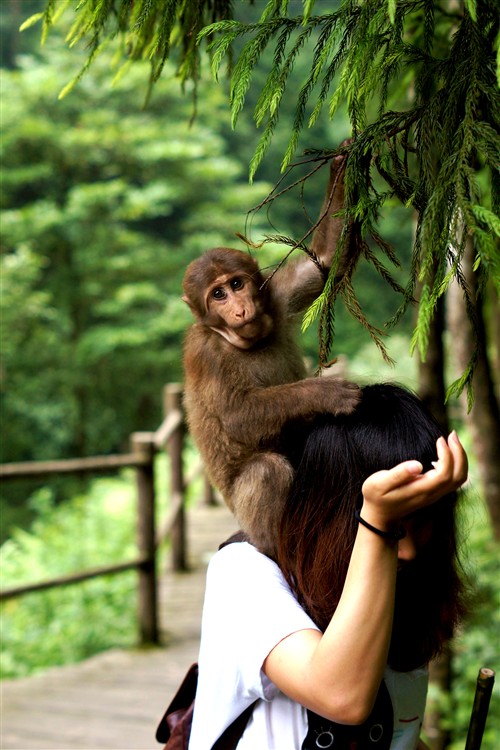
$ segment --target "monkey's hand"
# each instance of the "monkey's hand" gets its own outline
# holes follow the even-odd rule
[[[329,376],[316,379],[323,383],[327,391],[328,403],[325,411],[336,416],[346,414],[352,413],[361,400],[362,392],[359,386],[353,382],[347,381],[336,377]]]

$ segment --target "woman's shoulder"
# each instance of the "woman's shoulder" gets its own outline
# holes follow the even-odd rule
[[[243,588],[249,591],[278,586],[286,586],[283,575],[279,567],[273,560],[262,553],[250,543],[243,541],[228,544],[214,554],[209,563],[207,573],[207,586],[210,590],[215,586],[221,587],[226,590],[237,590]]]
[[[235,566],[240,570],[247,566],[255,572],[260,569],[271,570],[277,572],[281,571],[275,562],[257,549],[254,545],[246,541],[239,541],[226,543],[211,558],[208,566],[209,570],[229,569],[230,570]]]

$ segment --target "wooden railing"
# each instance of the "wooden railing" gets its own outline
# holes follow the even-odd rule
[[[5,464],[0,466],[0,481],[31,478],[72,473],[87,474],[106,473],[126,467],[134,467],[136,471],[137,501],[137,557],[119,563],[81,571],[47,580],[4,589],[0,593],[0,601],[9,599],[29,593],[78,583],[96,577],[121,573],[133,569],[138,570],[138,613],[140,642],[144,644],[156,644],[159,639],[157,595],[157,551],[160,545],[170,537],[171,543],[172,566],[174,570],[185,570],[187,565],[185,505],[186,488],[203,470],[201,463],[185,481],[183,467],[183,452],[185,436],[185,423],[182,407],[182,387],[178,384],[168,384],[164,390],[164,421],[155,432],[136,432],[131,435],[131,449],[129,454],[100,456],[64,460]],[[170,463],[169,515],[158,531],[155,522],[156,508],[154,465],[155,454],[162,449],[167,451]],[[207,502],[213,502],[212,490],[207,483],[205,491]]]

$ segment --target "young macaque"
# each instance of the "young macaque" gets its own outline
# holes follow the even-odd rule
[[[185,405],[190,432],[201,453],[210,481],[217,487],[242,528],[262,551],[272,556],[274,539],[294,471],[282,448],[281,440],[284,428],[295,420],[308,419],[320,413],[351,413],[361,396],[357,385],[331,377],[306,377],[305,367],[296,340],[297,314],[306,309],[322,291],[343,226],[342,219],[330,216],[343,208],[345,156],[336,156],[331,163],[330,178],[318,225],[313,235],[311,247],[317,262],[306,255],[287,263],[266,282],[254,258],[245,252],[223,247],[211,249],[188,266],[183,283],[184,298],[197,320],[187,332],[184,351]]]

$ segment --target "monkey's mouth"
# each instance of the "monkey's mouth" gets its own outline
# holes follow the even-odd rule
[[[239,336],[246,338],[252,338],[260,332],[261,326],[261,322],[255,318],[245,322],[238,326],[235,326],[235,329]]]
[[[245,322],[236,328],[237,335],[243,339],[254,340],[263,338],[271,333],[272,327],[272,319],[268,316],[261,316]]]

